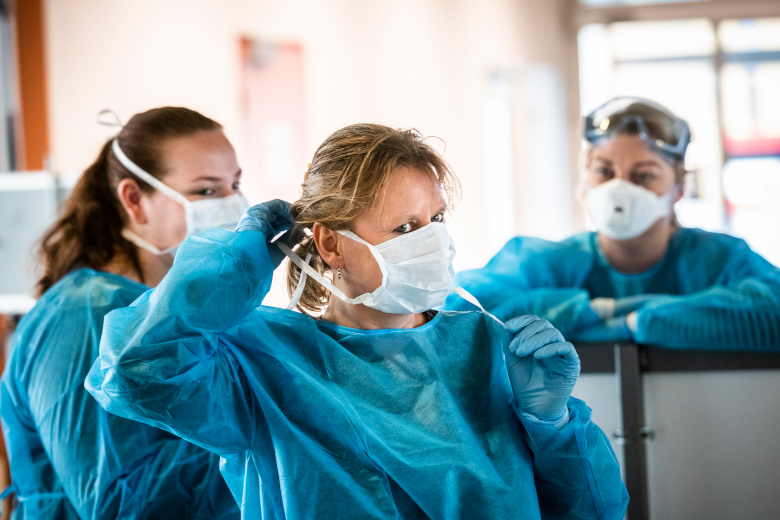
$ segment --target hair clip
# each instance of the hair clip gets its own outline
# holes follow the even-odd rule
[[[116,112],[111,109],[102,109],[97,115],[96,119],[98,124],[105,126],[122,128],[124,126],[120,118]]]

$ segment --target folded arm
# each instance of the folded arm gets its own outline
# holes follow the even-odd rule
[[[732,286],[717,286],[690,295],[658,297],[637,311],[637,330],[634,336],[637,341],[644,344],[676,348],[719,350],[776,350],[780,343],[780,283],[758,277],[749,277]]]

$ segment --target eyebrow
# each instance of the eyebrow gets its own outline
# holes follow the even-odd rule
[[[414,222],[418,221],[417,217],[414,215],[407,215],[407,216],[401,225],[402,225],[409,222]],[[442,213],[446,213],[449,209],[447,205],[445,204],[441,206],[440,205],[439,209],[436,214]]]
[[[632,169],[637,167],[646,166],[659,166],[659,162],[652,160],[645,160],[636,163],[632,165]],[[593,161],[597,160],[602,162],[609,166],[613,164],[612,160],[599,156],[595,156]]]
[[[203,181],[214,182],[220,182],[223,180],[221,177],[207,176],[202,176],[193,180],[193,182]],[[236,179],[242,176],[242,172],[241,168],[236,172],[235,177]]]

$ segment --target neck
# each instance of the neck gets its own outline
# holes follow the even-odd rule
[[[355,305],[347,304],[332,296],[322,319],[344,327],[366,330],[385,329],[405,329],[419,327],[427,322],[426,314],[390,314],[362,305]]]
[[[670,218],[662,218],[651,226],[646,232],[635,238],[624,240],[618,240],[609,238],[600,233],[598,235],[599,244],[610,265],[618,271],[627,274],[634,274],[643,272],[651,268],[663,259],[668,249],[671,238],[677,227],[673,225]]]
[[[170,269],[173,262],[173,258],[170,254],[162,255],[155,255],[139,248],[136,248],[142,276],[140,276],[135,267],[125,253],[118,252],[112,260],[105,265],[101,267],[101,270],[120,275],[153,288],[158,285]]]

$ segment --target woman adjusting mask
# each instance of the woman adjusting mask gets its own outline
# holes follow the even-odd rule
[[[622,519],[628,500],[606,436],[591,422],[588,407],[570,396],[581,367],[576,351],[547,321],[525,315],[503,324],[473,307],[467,312],[437,311],[452,285],[453,247],[443,217],[459,183],[444,160],[417,132],[359,123],[334,132],[316,151],[296,202],[273,201],[250,208],[234,231],[212,230],[182,243],[174,266],[162,284],[129,307],[108,317],[102,351],[85,383],[90,392],[110,412],[163,428],[223,456],[223,473],[246,518],[411,519],[421,518],[534,519],[553,517],[561,510],[576,518]],[[287,273],[288,289],[300,312],[260,306],[286,253],[291,259]]]
[[[321,256],[327,265],[336,270],[336,279],[332,282],[311,267],[282,243],[277,244],[293,262],[292,269],[303,270],[304,275],[300,277],[290,306],[295,306],[303,293],[299,288],[309,275],[344,303],[351,305],[362,305],[387,314],[413,314],[441,308],[454,282],[453,260],[455,248],[444,221],[444,214],[447,207],[438,182],[433,174],[420,169],[401,167],[395,174],[397,189],[388,189],[383,199],[384,205],[382,210],[375,206],[367,210],[364,216],[355,222],[356,231],[338,230],[336,234],[321,223],[313,223],[308,241],[321,244]],[[422,201],[411,210],[409,201]],[[331,307],[331,314],[340,308],[340,302]],[[374,280],[379,284],[372,290]],[[371,281],[367,286],[363,280]]]

